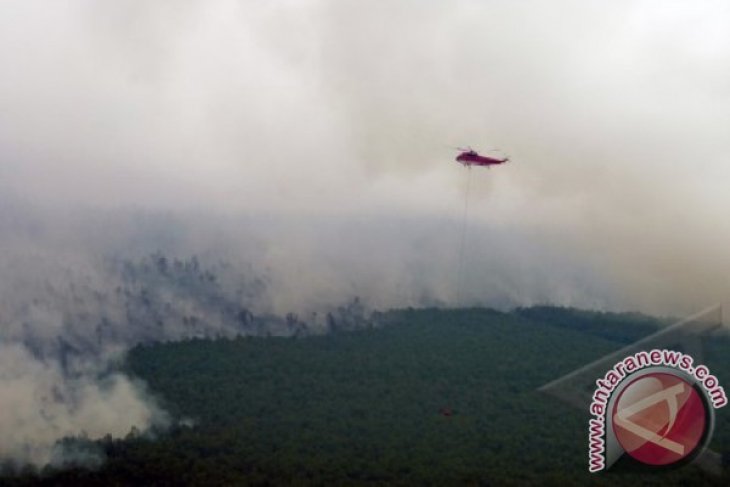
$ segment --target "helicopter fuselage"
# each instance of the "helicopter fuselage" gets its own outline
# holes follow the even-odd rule
[[[466,151],[468,152],[463,152],[456,157],[456,161],[465,166],[489,166],[502,164],[508,162],[509,158],[501,159],[480,155],[474,151]]]

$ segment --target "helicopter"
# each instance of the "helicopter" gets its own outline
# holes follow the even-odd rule
[[[455,160],[466,167],[475,166],[490,167],[490,166],[503,164],[509,161],[509,157],[500,158],[480,155],[474,150],[469,147],[467,148],[455,148],[462,152],[457,156]]]

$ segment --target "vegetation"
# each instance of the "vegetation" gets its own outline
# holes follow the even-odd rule
[[[541,307],[502,313],[487,309],[445,310],[402,310],[376,315],[380,326],[304,337],[247,337],[213,340],[196,339],[135,347],[128,355],[127,370],[145,381],[179,423],[170,430],[150,435],[131,433],[126,439],[68,440],[100,449],[107,460],[96,469],[76,467],[25,472],[0,479],[7,485],[301,485],[349,485],[372,484],[416,485],[728,485],[728,477],[714,477],[693,466],[657,474],[625,470],[596,475],[587,474],[587,411],[576,410],[536,390],[539,386],[656,329],[662,323],[643,316],[580,312],[568,309]],[[722,381],[730,381],[727,339],[716,339],[708,344],[705,361]],[[719,410],[713,447],[718,451],[730,451],[730,418],[726,410]]]

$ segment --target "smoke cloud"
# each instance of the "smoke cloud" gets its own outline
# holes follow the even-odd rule
[[[0,6],[0,62],[6,68],[0,80],[0,426],[7,433],[0,442],[0,456],[40,465],[60,460],[54,442],[67,435],[121,435],[170,422],[140,384],[114,371],[113,365],[134,343],[198,336],[295,332],[300,321],[322,327],[326,313],[358,296],[367,307],[475,304],[503,307],[544,303],[667,314],[690,312],[730,296],[726,178],[729,174],[730,68],[728,64],[730,7],[724,2],[557,2],[290,1],[278,2],[126,1],[105,3],[80,1],[60,3],[9,1]],[[485,151],[496,146],[513,158],[505,167],[467,172],[453,162],[452,146],[470,145]],[[463,220],[467,177],[472,177],[467,217]]]

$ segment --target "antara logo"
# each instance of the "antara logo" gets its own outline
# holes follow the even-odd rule
[[[693,461],[699,468],[712,475],[723,475],[722,455],[708,447],[714,427],[714,411],[727,405],[727,396],[718,379],[707,366],[696,364],[693,358],[703,356],[703,340],[718,333],[726,332],[721,305],[713,305],[622,348],[597,359],[541,386],[538,390],[552,395],[581,410],[589,409],[591,416],[588,427],[588,468],[590,472],[597,472],[620,465],[640,464],[653,469],[676,466]]]
[[[694,368],[692,356],[669,350],[653,350],[649,352],[641,351],[617,363],[603,378],[596,381],[597,387],[590,408],[592,416],[589,426],[589,471],[594,472],[604,470],[625,453],[642,464],[658,467],[688,462],[697,457],[709,442],[714,424],[714,409],[725,406],[727,402],[724,390],[703,364]]]
[[[623,450],[636,460],[649,465],[664,465],[673,464],[691,455],[701,443],[703,438],[707,436],[710,413],[701,393],[691,384],[678,376],[668,373],[654,373],[650,372],[630,383],[621,393],[615,403],[612,413],[612,421],[614,433]]]

